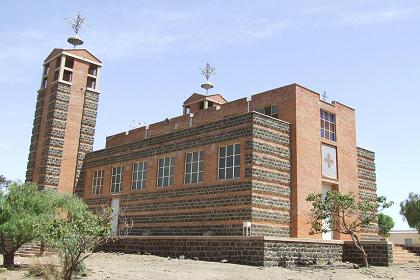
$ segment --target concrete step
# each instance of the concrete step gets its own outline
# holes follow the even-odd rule
[[[408,250],[404,248],[397,246],[393,246],[393,260],[395,264],[414,263],[420,263],[420,256],[419,256],[415,253],[411,252]]]

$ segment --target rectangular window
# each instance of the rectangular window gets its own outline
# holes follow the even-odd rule
[[[59,70],[56,70],[54,73],[54,81],[57,81],[59,77]]]
[[[61,65],[61,56],[59,56],[55,61],[55,68],[59,68]]]
[[[91,65],[93,64],[89,65],[88,74],[95,76],[97,76],[97,71],[98,67],[95,65]]]
[[[174,157],[167,157],[159,159],[158,168],[158,178],[157,183],[158,187],[169,186],[173,185],[174,171]]]
[[[102,193],[103,185],[104,170],[95,170],[93,174],[92,183],[92,194],[94,195],[98,195]]]
[[[41,88],[46,88],[47,86],[47,77],[45,77],[42,79]]]
[[[144,188],[145,183],[146,179],[146,162],[138,162],[133,164],[132,181],[131,188],[132,190],[136,190]]]
[[[63,80],[68,82],[72,82],[72,72],[67,70],[64,70],[63,75]]]
[[[320,129],[322,138],[327,139],[332,141],[336,141],[336,119],[335,114],[330,113],[321,109],[320,112],[320,124],[321,128]]]
[[[118,193],[122,191],[122,185],[123,177],[122,179],[123,170],[123,166],[117,166],[112,168],[111,187],[110,193]]]
[[[44,68],[43,72],[43,76],[47,75],[49,72],[49,65],[45,65]]]
[[[191,152],[186,154],[185,171],[185,178],[184,183],[187,184],[191,184],[201,182],[203,181],[203,170],[204,154],[203,150],[198,152]]]
[[[218,178],[223,179],[240,178],[240,144],[234,144],[232,145],[225,146],[223,147],[219,147],[219,171]]]
[[[274,104],[271,105],[257,108],[255,111],[272,117],[277,118],[278,118],[278,106]]]
[[[74,65],[74,59],[70,57],[66,56],[65,61],[65,67],[68,68],[73,69]]]
[[[87,77],[87,88],[95,89],[96,87],[96,79],[91,77]]]

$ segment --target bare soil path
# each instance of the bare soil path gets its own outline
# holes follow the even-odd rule
[[[262,279],[266,280],[291,279],[314,279],[327,280],[334,279],[345,280],[368,279],[420,279],[420,266],[413,264],[402,265],[387,267],[372,267],[368,269],[354,269],[349,265],[345,265],[310,267],[301,267],[289,268],[273,267],[263,268],[225,263],[219,263],[189,260],[185,259],[173,259],[147,255],[94,253],[86,262],[88,270],[88,276],[81,279],[90,280],[140,280],[144,279],[153,280],[182,280],[229,280],[233,279],[256,280]],[[42,278],[28,277],[27,268],[24,267],[18,270],[0,273],[0,280],[33,280]],[[51,261],[51,259],[39,258],[19,258],[15,260],[25,266],[35,262],[42,262]]]

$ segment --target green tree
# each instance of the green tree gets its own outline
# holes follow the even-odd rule
[[[58,200],[57,195],[51,191],[38,191],[37,186],[29,183],[21,183],[15,182],[8,185],[8,191],[0,194],[0,250],[3,255],[3,267],[14,267],[14,253],[24,244],[32,241],[38,237],[38,233],[35,229],[38,224],[43,220],[47,220],[54,216],[54,206]]]
[[[400,213],[405,219],[410,227],[416,229],[420,234],[420,194],[410,193],[408,198],[402,202],[400,204]]]
[[[113,238],[112,229],[110,222],[111,216],[111,209],[104,209],[102,213],[96,214],[90,211],[84,202],[80,199],[74,196],[67,196],[60,214],[53,219],[48,220],[44,220],[44,224],[40,228],[43,239],[47,245],[57,250],[59,254],[62,266],[62,277],[66,280],[70,280],[73,274],[78,267],[82,266],[84,261],[93,251],[97,247],[109,241]]]
[[[381,213],[378,216],[378,223],[379,231],[379,235],[385,238],[387,238],[391,235],[389,233],[391,229],[395,226],[395,223],[393,219],[389,216],[385,214]]]
[[[369,266],[368,262],[367,255],[360,240],[358,235],[361,228],[370,224],[377,222],[378,214],[382,209],[390,207],[394,202],[387,202],[385,197],[378,197],[376,201],[361,200],[357,201],[355,195],[351,193],[343,194],[337,191],[330,191],[325,195],[318,193],[312,193],[305,199],[312,203],[311,216],[311,230],[310,234],[333,231],[346,235],[350,235],[355,246],[361,253],[363,258],[364,266]]]

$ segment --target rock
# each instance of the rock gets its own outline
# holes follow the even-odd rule
[[[7,271],[7,269],[2,267],[1,269],[0,267],[0,273],[3,273]]]
[[[185,259],[185,256],[183,255],[181,255],[177,258],[180,259]]]
[[[353,268],[355,269],[359,269],[360,267],[361,266],[357,264],[353,264]]]
[[[228,260],[223,258],[223,260],[222,258],[220,262],[223,263],[228,263]]]
[[[327,263],[328,265],[332,265],[333,263],[334,262],[330,259],[328,259]]]
[[[198,261],[200,259],[197,257],[193,257],[193,260]]]

